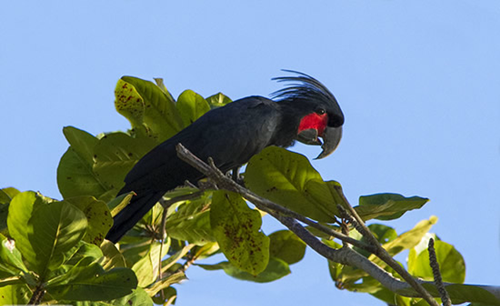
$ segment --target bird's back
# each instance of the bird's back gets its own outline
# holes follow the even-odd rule
[[[211,156],[221,170],[226,171],[246,163],[251,157],[270,144],[273,133],[280,118],[277,104],[271,100],[261,97],[249,97],[231,103],[223,107],[210,111],[174,136],[156,147],[142,158],[127,175],[125,179],[126,185],[119,194],[131,191],[138,193],[147,192],[165,192],[183,184],[187,180],[194,183],[204,176],[192,167],[177,157],[176,148],[177,144],[181,143],[194,154],[205,161]]]

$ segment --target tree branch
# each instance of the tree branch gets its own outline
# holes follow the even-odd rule
[[[41,284],[37,286],[29,302],[27,303],[30,305],[36,305],[40,304],[45,294],[45,290]]]
[[[377,280],[386,288],[401,295],[409,297],[423,297],[430,305],[439,306],[431,294],[421,286],[421,283],[429,283],[415,279],[387,253],[366,226],[355,210],[349,205],[345,207],[357,222],[362,232],[373,245],[368,245],[307,218],[275,203],[259,196],[233,181],[218,169],[210,158],[207,164],[201,160],[180,144],[176,146],[178,157],[198,170],[217,184],[219,188],[238,193],[251,202],[258,208],[270,214],[293,232],[315,251],[327,259],[338,263],[355,267],[364,271]],[[341,240],[369,251],[393,268],[396,272],[404,278],[406,282],[401,281],[390,274],[374,263],[347,246],[340,249],[334,249],[326,245],[300,224],[297,220]],[[500,298],[500,288],[488,286],[477,286],[486,290]],[[341,190],[339,190],[347,205],[349,203]],[[417,292],[407,290],[412,288]]]

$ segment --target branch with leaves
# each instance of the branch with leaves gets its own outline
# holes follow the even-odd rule
[[[343,215],[347,214],[352,223],[356,223],[360,232],[369,242],[368,244],[352,238],[314,221],[258,195],[240,185],[219,170],[211,159],[206,163],[199,159],[180,144],[177,147],[178,157],[196,168],[214,182],[219,188],[240,194],[247,200],[253,203],[257,208],[270,214],[303,240],[309,246],[321,255],[329,260],[340,264],[352,266],[361,269],[377,280],[385,287],[404,296],[413,297],[422,297],[431,305],[438,305],[432,294],[422,286],[423,281],[416,279],[411,275],[386,251],[375,237],[354,208],[347,201],[339,185],[335,187],[343,201],[339,208]],[[406,282],[400,280],[387,272],[370,260],[353,250],[350,245],[356,246],[374,254],[399,274]],[[302,225],[298,221],[302,222],[326,234],[336,238],[345,243],[341,249],[335,249],[322,242]],[[491,289],[490,292],[498,298],[496,288],[483,286],[483,288]],[[409,290],[412,287],[414,291]]]

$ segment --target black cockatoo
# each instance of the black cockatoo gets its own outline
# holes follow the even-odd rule
[[[248,162],[252,156],[269,146],[289,147],[297,140],[306,144],[321,145],[323,150],[317,158],[326,157],[335,150],[341,139],[344,116],[339,105],[334,96],[325,86],[311,76],[299,72],[287,71],[296,74],[292,76],[274,78],[278,81],[290,82],[290,86],[276,92],[272,100],[261,96],[250,96],[209,111],[189,126],[156,147],[139,160],[125,178],[126,185],[121,189],[118,195],[134,191],[136,194],[128,205],[114,217],[114,224],[106,238],[115,243],[142,218],[166,192],[184,184],[186,180],[195,183],[204,176],[189,165],[178,158],[176,152],[176,145],[180,143],[205,162],[211,156],[217,167],[225,172],[238,167]],[[318,138],[323,138],[323,144]]]

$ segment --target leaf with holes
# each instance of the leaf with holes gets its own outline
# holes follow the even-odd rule
[[[262,220],[259,212],[255,210],[250,209],[240,195],[234,193],[221,191],[214,192],[210,213],[210,221],[213,233],[221,249],[224,254],[234,266],[253,275],[257,275],[265,269],[269,260],[269,238],[260,231]]]
[[[115,89],[115,106],[118,112],[124,116],[130,121],[133,128],[136,129],[145,128],[157,142],[162,142],[174,135],[182,129],[182,124],[180,116],[170,95],[168,95],[159,87],[151,82],[137,78],[128,76],[124,76],[119,80]]]
[[[65,200],[74,205],[84,213],[88,222],[88,228],[84,240],[85,241],[100,246],[106,235],[113,223],[113,220],[110,212],[105,202],[98,200],[91,196],[82,196],[80,197],[74,197]]]

